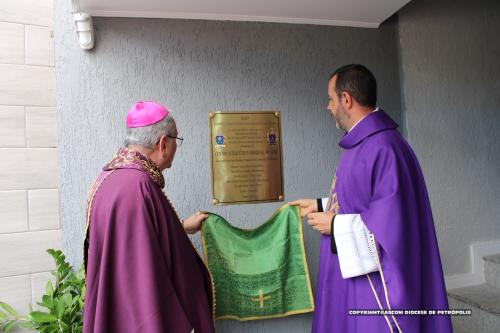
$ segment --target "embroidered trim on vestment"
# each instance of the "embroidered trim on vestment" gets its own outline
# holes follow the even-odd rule
[[[115,170],[110,170],[99,182],[99,178],[95,181],[91,189],[87,200],[86,217],[86,222],[84,235],[85,235],[83,250],[84,270],[84,277],[86,277],[87,264],[88,254],[89,241],[88,237],[89,237],[88,233],[90,224],[91,209],[93,201],[98,189],[101,185]]]
[[[121,148],[109,163],[105,166],[105,170],[111,169],[130,168],[135,168],[144,171],[149,174],[149,175],[162,190],[165,185],[164,177],[161,171],[155,163],[150,159],[144,155],[132,149],[128,148]]]

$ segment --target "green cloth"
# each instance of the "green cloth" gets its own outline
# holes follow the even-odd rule
[[[202,228],[202,238],[205,261],[211,274],[215,294],[214,315],[215,319],[226,319],[249,320],[282,317],[289,315],[314,311],[314,305],[304,248],[302,232],[302,225],[299,208],[285,205],[275,212],[271,218],[256,229],[246,230],[233,227],[221,216],[210,213]]]

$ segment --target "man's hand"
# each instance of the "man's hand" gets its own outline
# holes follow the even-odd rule
[[[317,204],[317,200],[315,199],[299,199],[299,200],[288,202],[288,205],[295,206],[299,206],[301,209],[301,216],[304,217],[311,213],[316,213],[318,210]]]
[[[331,235],[332,230],[331,229],[331,225],[332,219],[335,214],[331,211],[327,211],[329,212],[311,213],[307,215],[308,223],[310,225],[317,231],[324,235]]]
[[[193,234],[197,232],[201,229],[202,223],[207,217],[208,219],[208,215],[200,212],[197,212],[183,221],[183,227],[187,234]]]

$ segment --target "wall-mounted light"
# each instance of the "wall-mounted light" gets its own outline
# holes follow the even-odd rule
[[[73,15],[77,32],[79,44],[82,49],[89,50],[94,47],[94,31],[92,23],[92,19],[90,15],[86,13],[80,12],[74,12]]]

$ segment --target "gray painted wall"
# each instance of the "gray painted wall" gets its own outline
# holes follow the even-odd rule
[[[379,105],[385,108],[398,122],[401,118],[400,88],[398,66],[396,21],[389,21],[380,29],[364,29],[259,23],[145,19],[94,19],[97,41],[96,49],[88,53],[78,48],[68,1],[58,1],[56,8],[56,52],[58,131],[59,138],[61,215],[64,249],[74,265],[81,262],[86,194],[101,167],[109,160],[123,141],[125,113],[135,100],[152,99],[165,104],[172,112],[185,142],[178,151],[172,168],[166,172],[167,193],[181,216],[186,216],[198,210],[209,210],[222,215],[239,227],[255,227],[271,215],[280,203],[218,207],[211,206],[208,128],[208,111],[213,110],[253,110],[264,109],[281,110],[282,116],[285,200],[327,195],[340,153],[337,143],[342,133],[335,129],[335,122],[327,112],[327,81],[331,72],[338,66],[353,62],[363,63],[373,70],[380,83]],[[217,322],[217,332],[308,332],[311,326],[311,314],[282,319],[242,323],[231,321]],[[306,222],[304,231],[308,260],[314,287],[316,282],[320,236],[309,229]],[[192,240],[199,250],[199,239],[196,235]]]
[[[500,1],[414,0],[398,13],[402,90],[408,138],[420,161],[427,183],[432,205],[443,263],[446,275],[466,273],[470,270],[468,247],[472,242],[500,239],[500,118],[498,114],[500,110]]]

